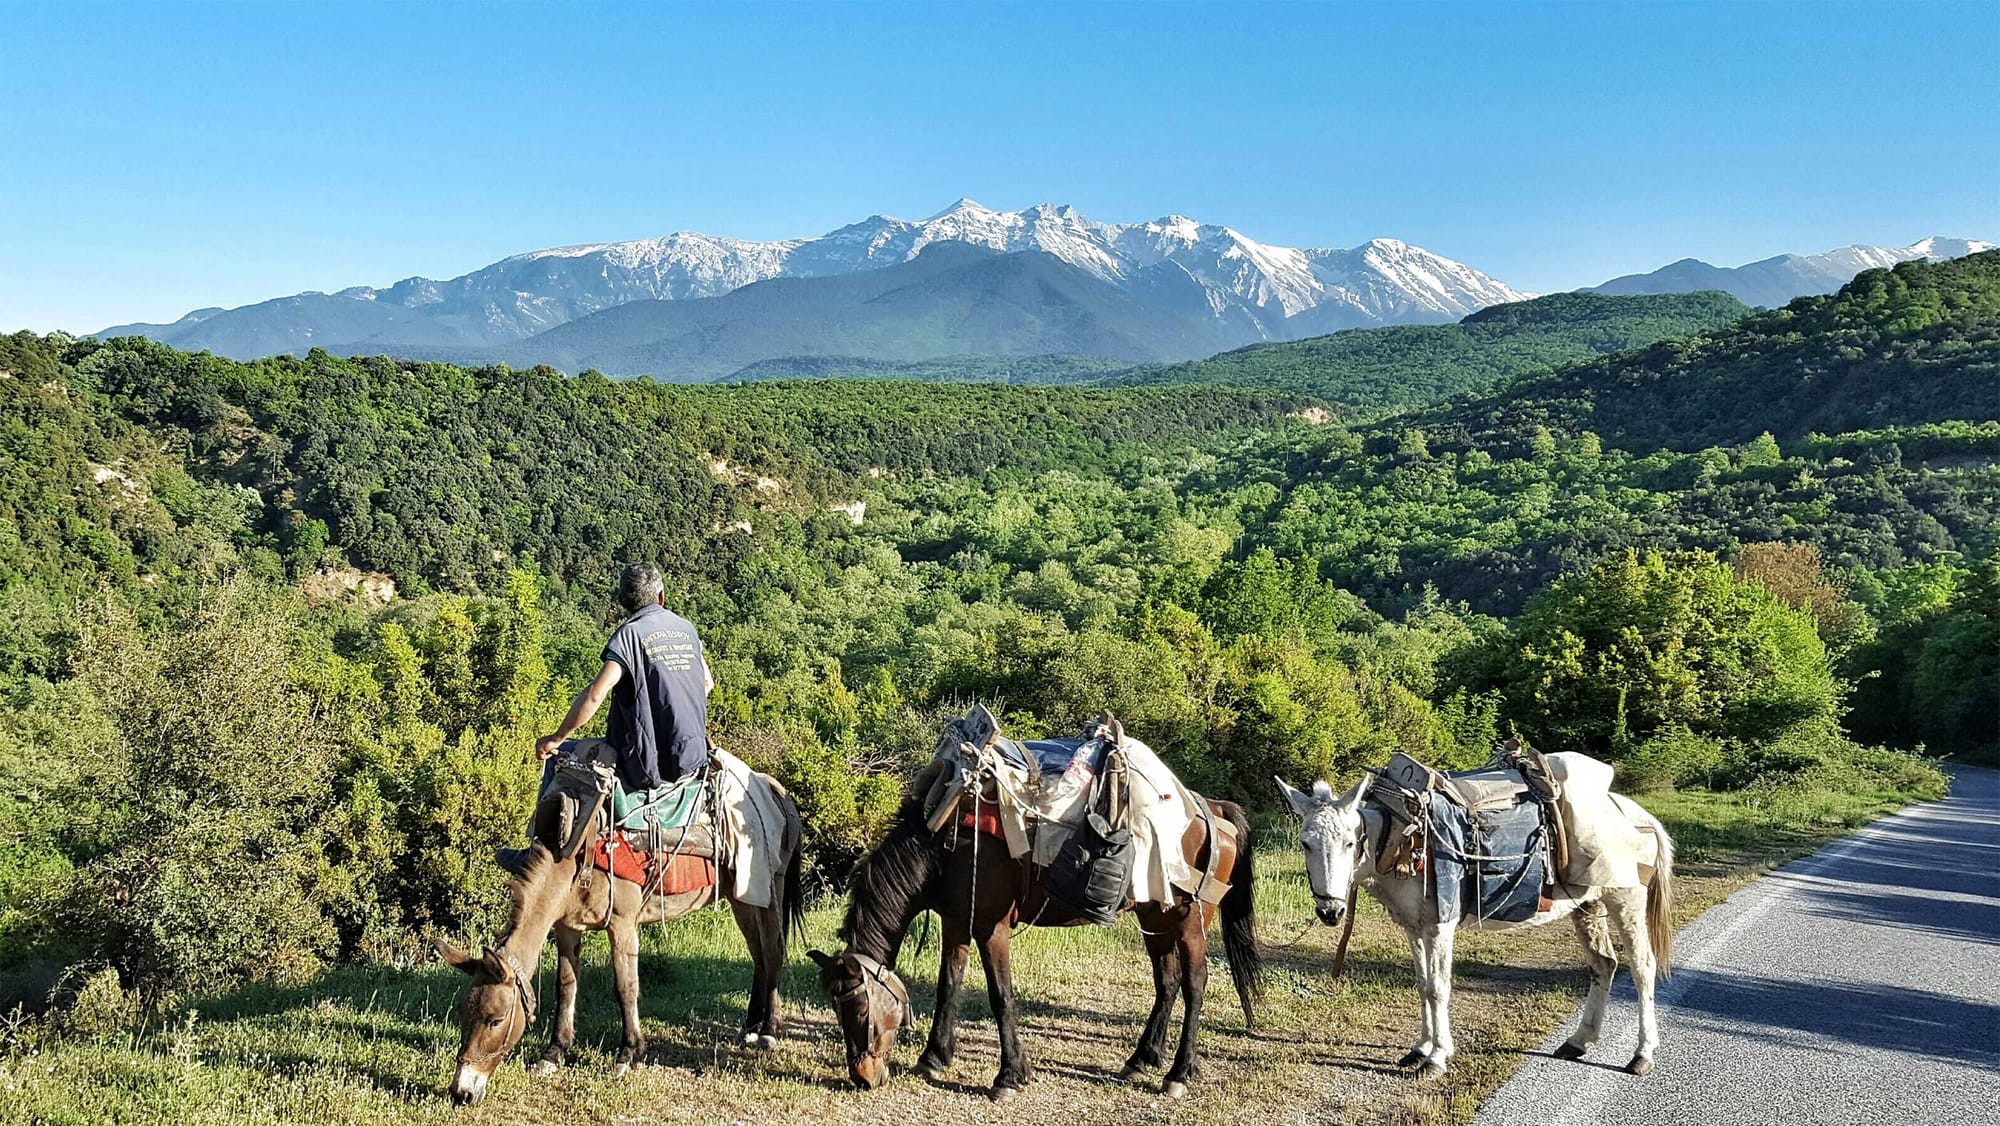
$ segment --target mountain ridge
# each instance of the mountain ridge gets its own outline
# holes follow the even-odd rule
[[[1916,260],[1944,261],[1994,249],[2000,244],[1978,240],[1949,238],[1933,235],[1905,247],[1852,245],[1812,255],[1782,254],[1732,267],[1720,267],[1696,258],[1683,258],[1647,273],[1624,275],[1581,291],[1623,296],[1719,290],[1730,294],[1749,305],[1776,308],[1798,297],[1833,293],[1864,271]]]
[[[1292,338],[1361,325],[1450,321],[1490,304],[1523,299],[1526,295],[1462,263],[1394,239],[1376,239],[1351,248],[1289,248],[1260,243],[1230,227],[1173,215],[1141,223],[1101,223],[1066,205],[1042,204],[1016,211],[996,211],[965,198],[923,220],[876,215],[814,237],[760,242],[689,232],[622,242],[579,244],[518,253],[450,280],[408,277],[387,287],[355,286],[329,293],[307,291],[225,310],[202,310],[169,324],[137,323],[108,327],[93,336],[144,335],[168,344],[243,358],[322,347],[335,351],[386,351],[425,355],[507,345],[631,301],[711,299],[763,280],[846,275],[908,262],[937,242],[967,243],[1003,252],[1042,250],[1083,273],[1118,286],[1144,286],[1157,268],[1172,262],[1203,288],[1213,319],[1237,326],[1242,340]]]

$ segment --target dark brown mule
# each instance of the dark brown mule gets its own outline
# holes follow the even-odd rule
[[[965,830],[929,830],[919,798],[906,802],[888,837],[857,869],[852,896],[839,935],[846,949],[836,956],[810,950],[843,1028],[852,1082],[866,1090],[886,1081],[899,1025],[914,1023],[906,990],[893,969],[908,929],[923,910],[935,910],[943,922],[943,946],[932,1029],[917,1071],[930,1079],[948,1070],[955,1054],[959,993],[971,943],[978,942],[1001,1045],[1001,1063],[991,1094],[1005,1100],[1029,1081],[1033,1072],[1019,1042],[1010,963],[1010,933],[1022,919],[1036,926],[1075,926],[1088,921],[1043,897],[1042,870],[1011,857],[1003,840]],[[1160,1065],[1177,994],[1186,1006],[1178,1047],[1161,1089],[1176,1098],[1199,1073],[1196,1039],[1207,979],[1208,928],[1217,908],[1185,897],[1169,908],[1150,902],[1126,908],[1140,920],[1153,968],[1156,997],[1143,1033],[1125,1068],[1125,1078]],[[1221,839],[1213,874],[1231,885],[1220,905],[1225,946],[1246,1022],[1250,1021],[1261,969],[1254,931],[1251,835],[1242,810],[1236,804],[1199,799],[1213,815],[1235,826],[1235,842]],[[1182,841],[1184,857],[1197,872],[1209,869],[1210,832],[1203,820],[1194,821]]]
[[[440,943],[444,959],[472,977],[459,1011],[463,1042],[450,1092],[454,1102],[475,1104],[483,1099],[492,1074],[533,1024],[537,997],[535,979],[542,951],[553,929],[558,955],[559,998],[554,1034],[540,1064],[546,1073],[562,1063],[573,1043],[578,961],[584,931],[609,930],[615,986],[622,1008],[625,1041],[617,1059],[620,1074],[643,1058],[645,1043],[639,1020],[639,927],[679,918],[708,905],[733,884],[732,870],[724,863],[716,886],[676,895],[647,895],[640,885],[572,861],[558,861],[543,844],[535,844],[522,874],[512,878],[513,911],[509,930],[481,957]],[[776,901],[769,909],[731,902],[732,911],[752,956],[753,978],[742,1043],[765,1050],[774,1046],[780,1018],[779,984],[786,954],[787,931],[802,933],[804,908],[800,884],[802,823],[793,802],[780,792],[784,814],[783,855],[773,859],[786,873]]]

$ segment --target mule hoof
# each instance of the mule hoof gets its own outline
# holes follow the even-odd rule
[[[543,1059],[531,1066],[531,1074],[540,1077],[547,1077],[556,1074],[559,1068],[555,1060]]]
[[[1003,1086],[995,1086],[990,1093],[991,1100],[996,1103],[1005,1103],[1011,1100],[1020,1093],[1019,1088]]]
[[[1586,1050],[1583,1045],[1565,1042],[1552,1052],[1553,1057],[1560,1060],[1577,1060],[1583,1058]]]
[[[1650,1075],[1654,1069],[1654,1061],[1650,1056],[1636,1055],[1627,1065],[1625,1070],[1629,1073],[1636,1076],[1643,1076]]]
[[[1425,1061],[1429,1058],[1426,1053],[1413,1048],[1397,1061],[1397,1067],[1402,1068],[1411,1068]]]
[[[621,1078],[628,1074],[632,1068],[632,1064],[620,1062],[616,1065],[613,1072],[613,1078]]]
[[[760,1051],[774,1051],[778,1042],[774,1035],[766,1034],[759,1034],[756,1039],[756,1048]]]
[[[1187,1093],[1187,1084],[1180,1081],[1169,1081],[1162,1087],[1162,1093],[1168,1098],[1176,1100],[1184,1099]]]
[[[1424,1081],[1431,1081],[1436,1080],[1444,1076],[1447,1070],[1445,1065],[1437,1062],[1430,1062],[1425,1065],[1418,1074],[1418,1079]]]

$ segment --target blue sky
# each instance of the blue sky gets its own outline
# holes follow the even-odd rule
[[[1690,255],[1725,264],[1852,243],[1904,244],[1929,234],[2000,239],[2000,4],[1413,5],[677,7],[250,3],[188,6],[0,5],[0,329],[88,329],[307,290],[457,275],[513,252],[559,244],[648,237],[684,229],[754,238],[812,235],[878,211],[919,218],[966,194],[996,208],[1070,202],[1096,219],[1130,221],[1180,212],[1283,245],[1352,245],[1374,236],[1402,237],[1537,292],[1575,287]]]

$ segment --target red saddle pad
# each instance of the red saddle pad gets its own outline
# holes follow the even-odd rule
[[[632,848],[624,834],[619,833],[616,839],[616,847],[611,847],[611,838],[600,836],[594,845],[592,857],[593,866],[618,878],[644,885],[652,856]],[[663,874],[659,874],[658,893],[671,896],[713,887],[718,883],[716,865],[711,858],[676,854],[667,863]]]

